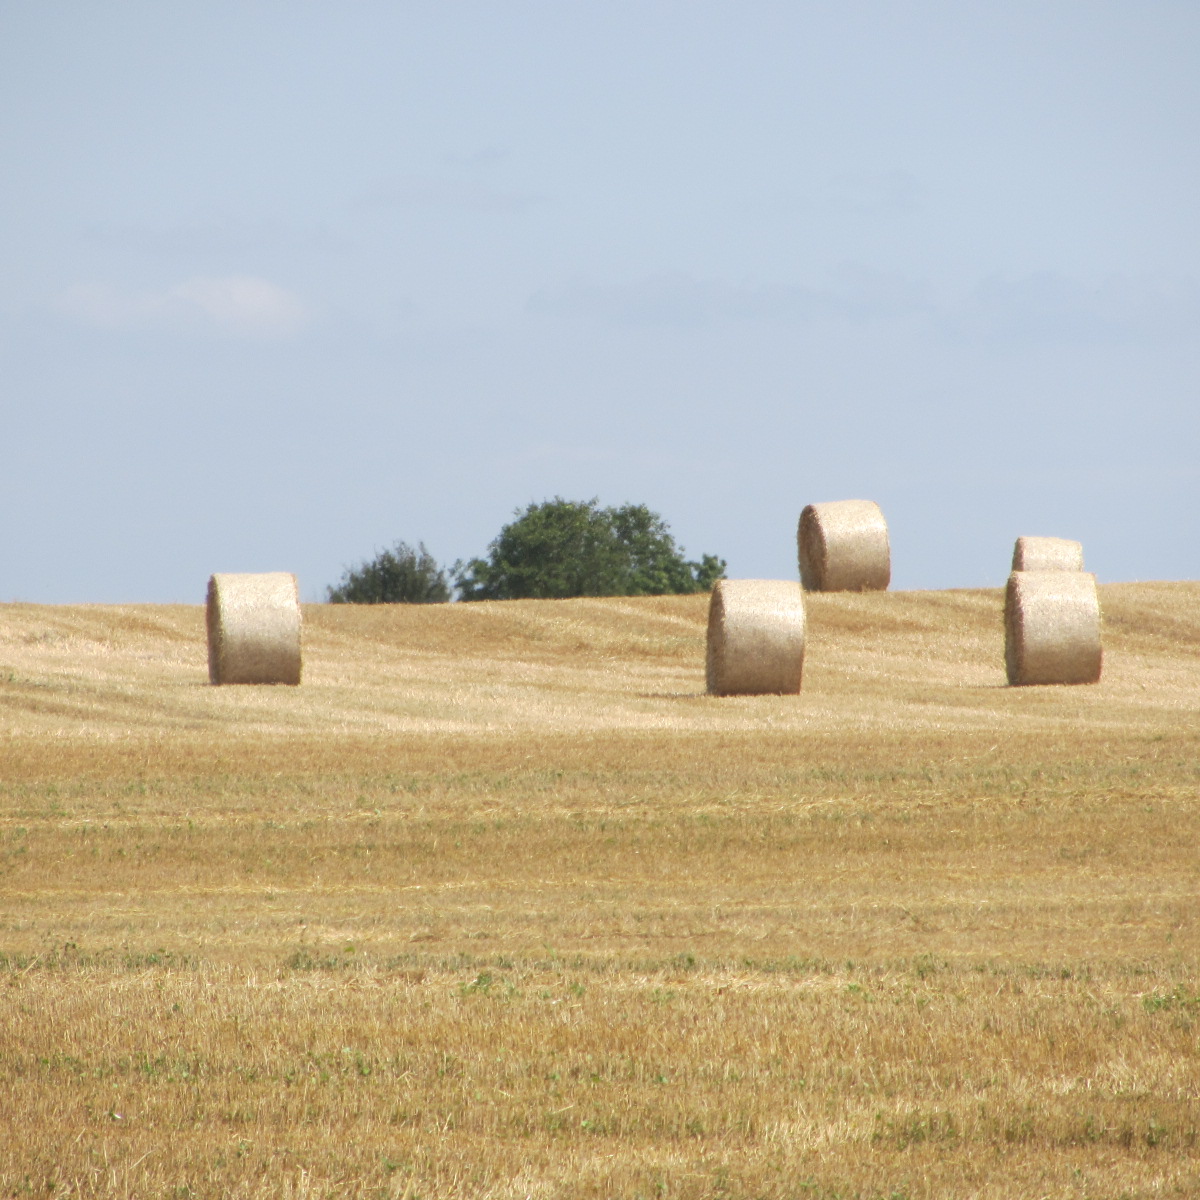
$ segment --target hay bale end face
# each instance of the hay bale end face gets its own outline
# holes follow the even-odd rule
[[[1005,650],[1007,677],[1010,685],[1081,684],[1098,682],[1102,667],[1101,618],[1095,575],[1078,571],[1050,570],[1013,572],[1008,579],[1005,603]]]
[[[788,580],[718,580],[711,595],[707,636],[706,676],[708,693],[715,695],[792,694],[800,691],[805,647],[805,612],[803,592],[799,584]]]
[[[1081,542],[1055,537],[1018,537],[1015,543],[1011,570],[1016,571],[1036,571],[1047,570],[1084,571],[1083,549]]]
[[[863,500],[847,500],[808,505],[802,510],[797,533],[799,566],[802,584],[807,591],[843,591],[886,590],[890,583],[890,547],[887,524],[877,503]]]
[[[299,685],[301,677],[301,613],[295,576],[287,573],[213,574],[208,583],[206,612],[208,641],[209,676],[211,684],[276,684]]]

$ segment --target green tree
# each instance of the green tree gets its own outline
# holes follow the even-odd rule
[[[462,600],[691,593],[709,589],[724,573],[725,561],[707,553],[699,562],[686,562],[662,518],[642,505],[601,508],[597,499],[585,502],[556,499],[531,504],[503,529],[489,547],[488,557],[455,564],[454,579]]]
[[[347,569],[340,584],[327,589],[328,601],[332,603],[439,603],[449,601],[451,593],[446,573],[431,556],[422,542],[415,550],[402,540],[391,549],[382,551],[373,560],[353,569]]]

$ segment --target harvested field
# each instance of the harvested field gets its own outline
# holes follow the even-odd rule
[[[705,695],[706,596],[399,607],[307,606],[301,687],[209,687],[203,607],[0,605],[0,1113],[0,1193],[54,1196],[1188,1197],[1200,1186],[1200,583],[1102,585],[1104,677],[1093,687],[1005,687],[1003,591],[808,594],[804,691],[786,697]]]

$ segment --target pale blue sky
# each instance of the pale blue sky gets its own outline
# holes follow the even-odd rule
[[[1200,577],[1200,6],[1190,2],[630,3],[51,3],[7,0],[0,8],[0,409],[7,452],[0,476],[0,601],[200,601],[211,571],[295,570],[306,600],[394,539],[423,540],[441,561],[480,554],[517,507],[552,496],[650,504],[691,554],[720,553],[734,576],[795,577],[795,520],[806,502],[874,498],[890,520],[895,587],[1000,585],[1018,534],[1076,537],[1102,580]]]

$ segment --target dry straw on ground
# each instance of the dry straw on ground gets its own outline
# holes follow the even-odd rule
[[[887,590],[890,582],[890,547],[886,522],[876,502],[861,500],[846,500],[808,505],[802,512],[797,533],[799,565],[802,584],[806,590],[826,592]]]
[[[1083,571],[1084,565],[1082,544],[1077,541],[1054,537],[1039,537],[1023,536],[1016,539],[1011,567],[1012,571],[1040,571],[1044,570]]]
[[[713,588],[709,611],[706,662],[707,690],[714,695],[756,694],[792,694],[800,691],[805,647],[805,614],[803,590],[794,581],[752,580],[719,580]]]
[[[1008,682],[1013,685],[1094,683],[1100,679],[1102,662],[1101,619],[1095,576],[1089,573],[1058,570],[1013,572],[1008,579],[1005,606],[1005,653]]]
[[[301,676],[301,619],[296,578],[291,574],[279,572],[258,574],[213,574],[208,583],[206,615],[207,619],[209,676],[212,684],[278,684],[299,685]]]
[[[1001,590],[807,594],[804,693],[720,701],[703,696],[708,595],[431,605],[315,605],[305,608],[303,688],[206,687],[202,606],[0,605],[0,1196],[170,1197],[498,1200],[671,1196],[673,1200],[943,1197],[1166,1200],[1200,1195],[1200,907],[1195,903],[1200,835],[1200,583],[1104,584],[1105,677],[1091,688],[1004,688]]]

